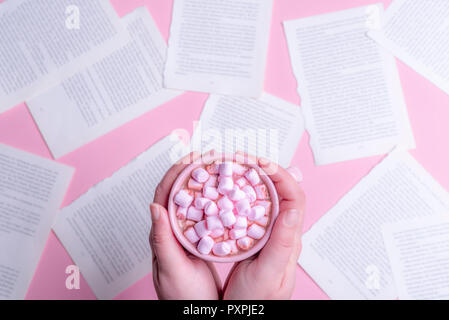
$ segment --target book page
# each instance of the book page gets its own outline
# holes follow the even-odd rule
[[[162,89],[162,77],[166,52],[166,45],[146,7],[141,7],[121,19],[132,38],[125,47],[120,48],[89,67],[83,69],[54,88],[28,101],[27,104],[48,146],[55,158],[62,156],[76,149],[175,97],[182,92]]]
[[[237,151],[244,151],[249,154],[270,159],[284,167],[288,167],[293,157],[304,131],[304,125],[300,107],[268,94],[264,93],[260,99],[227,96],[211,95],[205,105],[198,125],[194,132],[191,143],[192,149],[203,153],[212,149],[231,154]]]
[[[149,241],[149,234],[151,226],[151,220],[149,206],[152,203],[155,189],[166,172],[183,154],[184,148],[179,148],[180,142],[176,136],[169,136],[160,141],[127,165],[119,170],[110,177],[99,183],[67,207],[63,208],[53,228],[57,236],[83,275],[90,287],[99,299],[111,299],[148,273],[152,271],[152,259]]]
[[[385,243],[394,278],[399,299],[404,300],[449,300],[449,214],[443,211],[441,215],[431,219],[423,219],[407,221],[399,223],[384,225],[382,229]]]
[[[431,0],[427,1],[411,0],[395,0],[388,8],[386,12],[385,19],[380,29],[370,31],[368,35],[386,49],[417,72],[428,79],[445,92],[449,94],[449,58],[447,54],[449,51],[449,2],[446,0]]]
[[[108,0],[14,0],[3,3],[0,7],[0,113],[30,98],[41,91],[50,88],[77,71],[81,67],[91,64],[126,43],[129,38],[121,24],[117,15]]]
[[[259,97],[263,89],[265,68],[271,21],[272,0],[175,0],[173,11],[167,62],[165,72],[165,87],[185,90],[254,97]]]
[[[306,128],[310,134],[310,141],[316,164],[321,165],[387,153],[399,144],[407,148],[414,148],[415,146],[394,58],[366,36],[367,31],[381,19],[382,4],[357,8],[286,22],[284,24],[292,65],[298,84],[298,92],[302,99]]]
[[[52,224],[66,193],[75,169],[5,145],[0,144],[0,299],[24,299],[50,232]]]
[[[393,281],[391,269],[383,240],[381,228],[384,224],[413,219],[438,215],[449,210],[449,195],[409,153],[397,150],[392,152],[350,191],[303,236],[303,246],[299,263],[320,287],[333,299],[394,299],[397,295]]]

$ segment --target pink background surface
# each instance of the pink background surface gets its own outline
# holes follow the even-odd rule
[[[103,137],[58,160],[77,169],[63,206],[67,205],[92,186],[108,176],[163,137],[180,127],[192,131],[193,121],[198,120],[207,94],[186,93]],[[398,66],[417,147],[411,153],[445,188],[449,190],[449,154],[447,141],[449,136],[449,96],[399,61]],[[281,22],[287,20],[310,16],[375,3],[374,1],[358,0],[274,0],[274,6],[266,75],[265,90],[290,102],[300,104],[300,99],[296,90],[296,81],[293,75]],[[347,192],[381,160],[381,156],[318,167],[314,165],[313,158],[308,142],[309,138],[306,133],[297,148],[293,163],[303,171],[304,177],[303,187],[307,196],[307,202],[305,226],[306,230],[324,214]],[[65,285],[65,268],[74,263],[52,232],[49,238],[27,295],[27,299],[95,299],[94,294],[82,278],[80,290],[66,290]],[[24,103],[0,116],[0,142],[49,158],[50,153]],[[121,17],[138,6],[146,5],[167,40],[173,0],[112,0],[113,5]],[[327,299],[327,295],[297,266],[297,283],[293,299]],[[150,274],[116,297],[120,299],[157,299]],[[225,276],[229,265],[219,267],[221,275]],[[381,1],[387,6],[392,1]]]

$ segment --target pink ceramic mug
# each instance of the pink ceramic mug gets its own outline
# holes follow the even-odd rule
[[[169,217],[172,229],[176,237],[183,247],[192,254],[204,260],[215,262],[232,263],[247,259],[261,250],[269,239],[274,223],[279,212],[279,198],[275,187],[272,181],[262,169],[255,164],[249,163],[245,163],[238,161],[231,155],[214,154],[216,155],[203,158],[191,164],[182,171],[178,176],[173,185],[169,196],[168,209]],[[241,253],[229,256],[221,257],[210,254],[205,255],[198,252],[196,246],[185,237],[178,223],[178,219],[176,216],[176,205],[173,200],[178,191],[183,187],[190,176],[193,170],[205,164],[209,164],[216,160],[225,161],[233,161],[254,169],[258,172],[262,181],[267,187],[272,205],[271,204],[270,222],[263,237],[256,242],[255,245],[248,250]]]

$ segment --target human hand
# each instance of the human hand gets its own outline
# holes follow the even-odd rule
[[[152,224],[150,235],[150,243],[153,255],[153,282],[159,299],[194,300],[198,299],[209,300],[219,299],[221,295],[221,282],[217,273],[212,263],[204,261],[186,252],[178,242],[172,231],[168,216],[167,208],[169,195],[173,184],[179,173],[190,163],[196,160],[200,156],[196,153],[192,153],[181,160],[168,171],[156,189],[154,203],[150,205]]]
[[[251,158],[268,174],[275,185],[280,199],[279,213],[268,242],[258,255],[235,264],[228,276],[224,289],[224,299],[244,300],[253,299],[289,299],[294,289],[296,274],[296,266],[301,248],[301,237],[302,233],[305,198],[303,191],[290,173],[281,167],[267,160]]]

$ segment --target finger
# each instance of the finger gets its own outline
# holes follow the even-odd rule
[[[150,243],[158,268],[159,272],[165,272],[169,273],[174,272],[179,272],[179,266],[189,262],[184,250],[178,242],[173,233],[170,225],[166,209],[158,204],[154,203],[150,205],[152,221],[152,227],[150,235]]]
[[[184,157],[172,166],[167,172],[159,184],[156,189],[154,198],[153,202],[161,205],[167,208],[169,194],[173,184],[176,178],[182,170],[184,170],[188,165],[196,160],[199,156],[199,152],[193,152],[188,155]]]
[[[276,221],[269,240],[266,245],[261,251],[256,261],[262,276],[271,277],[284,274],[288,265],[292,255],[297,247],[298,236],[297,238],[298,230],[302,223],[303,215],[299,208],[285,210],[281,212]]]

